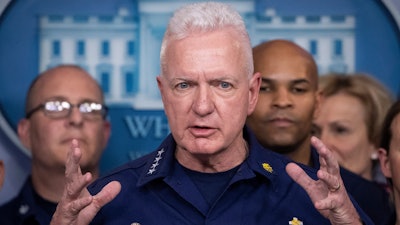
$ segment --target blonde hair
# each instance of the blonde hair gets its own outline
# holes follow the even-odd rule
[[[351,74],[337,74],[334,73],[330,74],[319,76],[319,90],[321,91],[322,97],[327,97],[342,93],[352,96],[360,100],[365,110],[365,123],[367,127],[368,139],[377,147],[379,147],[382,136],[381,132],[383,124],[383,122],[387,112],[394,100],[391,92],[381,83],[370,75],[361,73]]]

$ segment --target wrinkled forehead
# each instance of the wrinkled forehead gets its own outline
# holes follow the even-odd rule
[[[218,32],[203,33],[189,36],[183,39],[171,41],[166,49],[166,62],[164,65],[164,73],[168,73],[174,70],[185,68],[190,68],[194,70],[209,69],[214,68],[216,69],[233,70],[237,73],[246,74],[252,74],[252,61],[251,48],[247,47],[246,43],[242,43],[234,37],[232,36],[230,32],[222,31]]]

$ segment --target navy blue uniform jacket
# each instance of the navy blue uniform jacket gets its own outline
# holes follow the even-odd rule
[[[259,145],[254,136],[246,129],[243,134],[249,145],[250,152],[248,157],[241,165],[225,190],[214,204],[209,206],[191,179],[178,165],[174,157],[176,143],[170,134],[156,150],[148,155],[126,164],[109,175],[98,180],[89,187],[90,193],[97,193],[105,185],[111,181],[115,180],[120,182],[122,187],[121,191],[113,201],[103,207],[94,219],[93,224],[125,224],[158,225],[162,224],[177,225],[233,225],[237,224],[258,225],[266,224],[271,225],[317,225],[330,224],[314,207],[306,192],[287,175],[285,167],[289,160],[285,157],[263,148]],[[370,220],[356,204],[358,210],[365,224],[373,224]],[[315,169],[304,168],[309,175],[315,178],[316,173]]]
[[[29,176],[18,195],[14,198],[0,207],[0,225],[47,225],[49,224],[53,214],[55,212],[57,204],[45,200],[38,195],[33,188],[32,182]]]

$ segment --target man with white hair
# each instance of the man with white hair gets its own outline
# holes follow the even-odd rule
[[[223,3],[203,2],[188,5],[178,10],[170,20],[161,46],[161,73],[157,79],[171,133],[155,151],[123,166],[112,173],[96,181],[86,189],[90,179],[90,174],[81,174],[79,169],[80,143],[74,141],[66,167],[67,184],[63,199],[58,206],[52,224],[145,224],[293,224],[372,224],[362,211],[353,205],[343,186],[338,165],[331,153],[317,138],[312,140],[319,152],[323,164],[318,172],[306,167],[301,168],[280,155],[262,148],[245,124],[247,116],[254,110],[261,82],[259,73],[253,73],[252,49],[243,19],[235,10]]]

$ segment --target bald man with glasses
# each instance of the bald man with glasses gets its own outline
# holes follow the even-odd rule
[[[25,109],[25,117],[18,123],[18,134],[22,143],[32,154],[32,171],[18,195],[13,199],[0,207],[0,225],[17,224],[49,224],[57,203],[61,198],[65,180],[65,164],[67,153],[70,148],[73,139],[77,140],[82,150],[82,157],[81,164],[82,172],[90,172],[95,179],[99,176],[99,160],[110,136],[110,123],[106,120],[107,108],[104,104],[103,94],[97,82],[82,68],[72,65],[61,65],[43,72],[32,83],[27,94]]]

